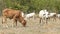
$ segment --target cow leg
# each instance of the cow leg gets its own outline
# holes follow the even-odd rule
[[[6,20],[6,16],[3,16],[2,20],[2,24],[5,23],[6,23],[7,19]]]
[[[47,20],[48,20],[46,17],[46,23],[47,25]]]
[[[57,18],[53,17],[53,21],[57,20],[55,19]]]
[[[33,17],[33,21],[35,19],[34,15]]]
[[[42,20],[40,17],[40,22],[41,24],[41,20]]]
[[[46,18],[42,18],[42,21],[45,25],[46,21]]]
[[[17,20],[15,18],[13,21],[13,26],[17,26]]]
[[[3,27],[7,27],[8,29],[7,22],[6,24],[7,19],[6,16],[3,16],[2,21]]]
[[[14,25],[17,26],[17,21],[16,14],[13,18],[13,25],[14,23],[13,27]]]
[[[58,17],[55,17],[55,22],[57,18]]]

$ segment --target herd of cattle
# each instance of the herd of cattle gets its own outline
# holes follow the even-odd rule
[[[20,10],[8,9],[4,9],[2,12],[2,18],[3,16],[2,20],[2,24],[5,24],[7,20],[7,18],[12,19],[13,19],[13,25],[15,22],[16,27],[17,25],[17,21],[18,21],[25,27],[28,19],[32,17],[33,17],[34,20],[36,13],[35,12],[27,14],[25,14],[21,11]],[[56,18],[60,19],[60,14],[54,13],[50,13],[45,9],[46,10],[41,10],[38,15],[39,15],[40,21],[41,24],[45,19],[45,22],[46,24],[49,19],[53,19],[56,20]]]

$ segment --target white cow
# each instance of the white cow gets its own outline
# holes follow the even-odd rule
[[[42,10],[39,12],[40,22],[40,23],[43,22],[44,18],[46,21],[47,24],[47,19],[49,16],[48,17],[49,13],[47,10]]]
[[[33,17],[34,20],[35,12],[32,13],[26,14],[25,17],[27,19]]]
[[[60,17],[60,14],[57,14],[57,17]]]
[[[52,17],[57,14],[55,13],[50,13],[49,17]]]
[[[51,20],[52,17],[53,21],[56,20],[56,13],[50,13],[49,16]]]
[[[57,14],[57,18],[60,19],[60,14]]]

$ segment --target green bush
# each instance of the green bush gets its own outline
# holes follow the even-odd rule
[[[32,12],[34,9],[37,14],[41,9],[47,9],[51,11],[52,12],[58,12],[56,13],[60,12],[59,9],[60,11],[60,0],[1,0],[0,3],[1,5],[2,3],[1,7],[2,6],[0,9],[0,10],[6,8],[10,8],[14,9],[23,10],[24,12],[28,12],[28,11]]]

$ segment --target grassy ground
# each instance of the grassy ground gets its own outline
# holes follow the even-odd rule
[[[57,19],[56,21],[52,21],[52,19],[50,22],[49,20],[47,24],[43,23],[39,23],[39,18],[32,19],[31,17],[31,19],[27,21],[27,23],[26,27],[24,27],[21,25],[22,24],[18,22],[18,26],[16,27],[11,27],[12,23],[12,22],[13,21],[8,19],[7,21],[7,25],[10,27],[6,28],[8,27],[2,27],[2,18],[0,18],[0,34],[60,34],[60,20]]]

